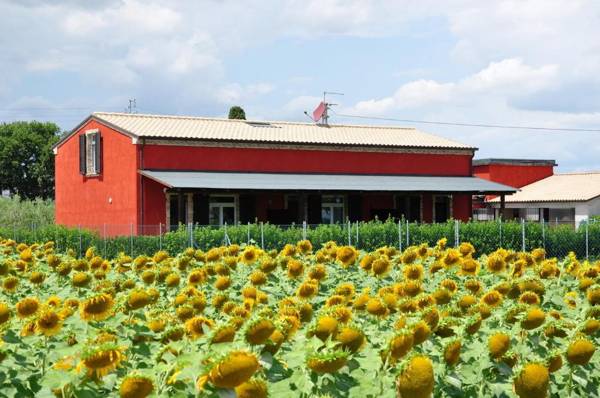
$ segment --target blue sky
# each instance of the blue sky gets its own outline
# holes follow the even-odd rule
[[[69,130],[93,110],[122,111],[130,98],[136,98],[139,112],[209,116],[225,116],[230,105],[243,105],[249,118],[306,121],[304,110],[312,111],[325,90],[343,92],[344,96],[331,98],[338,104],[337,113],[394,118],[458,122],[600,129],[600,3],[590,0],[415,1],[303,0],[220,1],[208,0],[0,0],[0,121],[37,119],[53,121]],[[420,129],[480,147],[476,157],[556,158],[560,171],[600,170],[600,133],[556,133],[414,124]],[[383,123],[333,116],[332,123]]]

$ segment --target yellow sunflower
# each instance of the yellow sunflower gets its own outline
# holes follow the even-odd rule
[[[100,379],[116,369],[125,358],[121,349],[113,343],[108,343],[86,350],[82,355],[82,360],[81,364],[86,368],[88,377]]]
[[[96,296],[89,298],[80,304],[80,315],[83,320],[90,321],[101,321],[106,319],[111,316],[114,303],[114,299],[110,294],[103,293]]]

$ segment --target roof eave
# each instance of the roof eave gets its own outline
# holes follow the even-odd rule
[[[88,116],[81,122],[75,127],[65,136],[52,146],[52,150],[55,151],[63,144],[67,141],[81,129],[85,125],[90,121],[93,120],[121,133],[130,137],[135,138],[139,138],[139,136],[127,130],[113,124],[99,117],[94,113],[93,113]]]

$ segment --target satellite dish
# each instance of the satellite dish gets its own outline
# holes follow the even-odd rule
[[[313,112],[312,117],[312,119],[316,122],[322,119],[323,116],[327,110],[327,105],[326,103],[322,101]]]

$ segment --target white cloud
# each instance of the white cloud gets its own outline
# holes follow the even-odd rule
[[[219,89],[216,94],[216,99],[221,103],[230,105],[242,103],[242,101],[253,100],[257,97],[268,94],[274,90],[274,86],[268,83],[257,83],[246,85],[241,85],[237,83],[233,83],[224,86]]]
[[[13,0],[0,2],[0,45],[4,54],[0,59],[0,103],[5,106],[26,95],[19,90],[41,82],[54,89],[52,102],[63,103],[76,96],[91,103],[118,104],[135,95],[141,104],[155,112],[191,112],[202,114],[221,112],[225,105],[240,103],[253,114],[276,118],[304,120],[303,110],[311,111],[321,99],[310,95],[323,78],[313,70],[299,70],[289,65],[291,61],[268,58],[270,44],[312,45],[319,39],[344,36],[343,45],[357,37],[377,45],[378,38],[405,43],[418,36],[448,44],[452,52],[407,68],[401,60],[413,57],[411,46],[398,45],[403,57],[373,59],[374,63],[397,62],[393,76],[378,76],[378,85],[369,86],[357,70],[356,76],[335,81],[348,104],[341,109],[371,115],[453,121],[585,127],[600,125],[599,109],[595,98],[600,98],[600,26],[597,22],[600,4],[593,0],[499,0],[487,3],[476,0],[389,0],[290,0],[207,1],[187,0]],[[579,137],[541,135],[480,129],[435,128],[429,130],[479,146],[482,154],[520,156],[534,150],[542,156],[563,157],[574,163],[598,164],[591,144],[574,145]],[[256,78],[241,80],[230,63],[244,62],[244,55],[256,50],[265,52],[264,70],[256,70]],[[289,77],[282,73],[269,73],[271,67],[290,68]],[[521,136],[523,144],[505,145],[517,141]],[[573,101],[582,97],[591,99],[587,101]],[[363,94],[352,98],[352,91]]]
[[[349,110],[372,115],[380,115],[388,113],[394,110],[428,107],[452,103],[470,103],[475,106],[474,97],[503,97],[508,98],[551,87],[555,84],[558,68],[554,65],[544,65],[538,68],[523,64],[521,59],[508,59],[498,62],[492,62],[484,69],[470,76],[455,82],[439,82],[431,80],[417,80],[406,83],[399,87],[392,96],[360,101]]]

